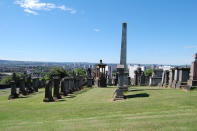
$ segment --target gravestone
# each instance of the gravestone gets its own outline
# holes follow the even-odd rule
[[[162,82],[162,87],[166,87],[164,88],[168,87],[169,83],[169,70],[165,70],[163,73]]]
[[[25,85],[28,92],[29,93],[33,93],[34,91],[33,87],[32,86],[31,75],[29,75],[26,77],[26,81]]]
[[[190,68],[184,67],[186,68],[179,68],[179,77],[178,81],[176,85],[176,88],[181,88],[187,86],[187,82],[189,79]]]
[[[135,75],[134,76],[134,85],[137,86],[144,86],[145,84],[145,77],[144,73],[139,66],[135,72],[134,70]]]
[[[191,88],[196,88],[197,86],[197,53],[195,54],[195,58],[194,62],[192,62],[190,73],[190,79],[188,80],[188,84],[190,87]]]
[[[69,85],[69,77],[65,77],[64,80],[65,92],[67,94],[71,93],[70,92]]]
[[[87,71],[87,87],[92,87],[93,81],[92,75],[92,71],[91,68],[88,68]]]
[[[172,83],[172,88],[176,88],[176,85],[179,79],[179,70],[181,70],[177,67],[176,66],[174,73],[174,79]]]
[[[149,86],[159,86],[162,80],[163,69],[154,69],[151,77],[150,76],[150,81]]]
[[[110,66],[108,66],[107,80],[107,85],[112,86],[112,67]]]
[[[66,91],[66,85],[65,78],[62,78],[60,82],[61,93],[60,94],[64,96],[67,96],[68,94]]]
[[[54,90],[53,95],[54,100],[61,99],[62,98],[60,94],[60,89],[59,85],[60,79],[59,81],[60,78],[56,76],[57,77],[53,77],[53,86]]]
[[[171,70],[170,68],[169,75],[169,82],[167,83],[169,83],[168,87],[172,88],[172,85],[174,78],[175,69],[173,67]]]
[[[37,78],[32,78],[32,86],[34,91],[37,92],[38,92],[39,83],[39,79]]]
[[[114,100],[117,100],[124,99],[124,95],[123,93],[124,91],[128,91],[128,76],[127,61],[126,57],[127,55],[127,23],[123,23],[122,26],[122,35],[121,50],[120,61],[120,65],[117,65],[118,77],[118,88],[115,90],[114,95]]]
[[[25,87],[25,82],[24,78],[21,78],[19,84],[20,88],[19,89],[19,94],[26,95],[28,94]]]
[[[10,100],[11,99],[15,99],[19,97],[19,94],[17,94],[16,84],[15,81],[11,81],[10,84],[11,90],[11,94],[10,94],[8,99]]]
[[[52,94],[52,88],[53,84],[51,80],[47,80],[49,81],[46,81],[45,90],[45,97],[43,101],[46,102],[53,102],[54,100]]]

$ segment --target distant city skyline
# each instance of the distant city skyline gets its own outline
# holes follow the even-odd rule
[[[119,63],[120,59],[121,33],[121,27],[123,22],[128,22],[127,59],[127,63],[181,65],[190,64],[194,59],[194,55],[197,51],[197,7],[196,9],[197,1],[195,0],[129,0],[116,0],[114,3],[114,0],[83,0],[85,1],[69,0],[2,0],[0,3],[0,43],[1,47],[0,56],[0,60],[38,61],[49,62],[81,62],[98,63],[101,58],[104,63]]]

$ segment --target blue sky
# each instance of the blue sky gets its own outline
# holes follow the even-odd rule
[[[197,0],[0,0],[0,59],[38,61],[74,62],[97,62],[102,59],[107,63],[119,63],[121,35],[121,26],[122,22],[128,22],[128,63],[145,63],[150,64],[154,63],[163,64],[190,64],[193,60],[193,56],[197,51]]]

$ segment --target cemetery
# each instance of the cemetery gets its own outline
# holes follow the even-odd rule
[[[67,130],[72,131],[76,131],[109,130],[113,131],[150,130],[197,130],[196,122],[197,120],[197,105],[196,101],[197,95],[197,54],[195,54],[191,67],[180,66],[167,68],[158,68],[146,69],[140,66],[128,67],[127,60],[127,23],[122,23],[122,36],[120,54],[120,62],[117,66],[114,74],[112,67],[105,64],[102,60],[92,68],[85,70],[80,69],[67,71],[61,68],[57,68],[50,71],[42,77],[34,77],[26,73],[20,74],[13,73],[10,79],[9,88],[0,90],[0,130],[13,131],[19,131],[23,130],[28,131],[38,131],[42,130],[59,131]]]

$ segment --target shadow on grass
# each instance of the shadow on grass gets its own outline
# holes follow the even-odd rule
[[[73,95],[70,95],[70,94],[64,97],[67,98],[73,98],[77,96]]]
[[[132,98],[145,97],[149,97],[150,95],[146,93],[139,93],[141,94],[128,95],[125,96],[126,99]]]
[[[131,89],[127,91],[129,92],[140,91],[153,90],[164,90],[162,89]]]
[[[63,102],[67,100],[61,99],[59,99],[55,102]]]

